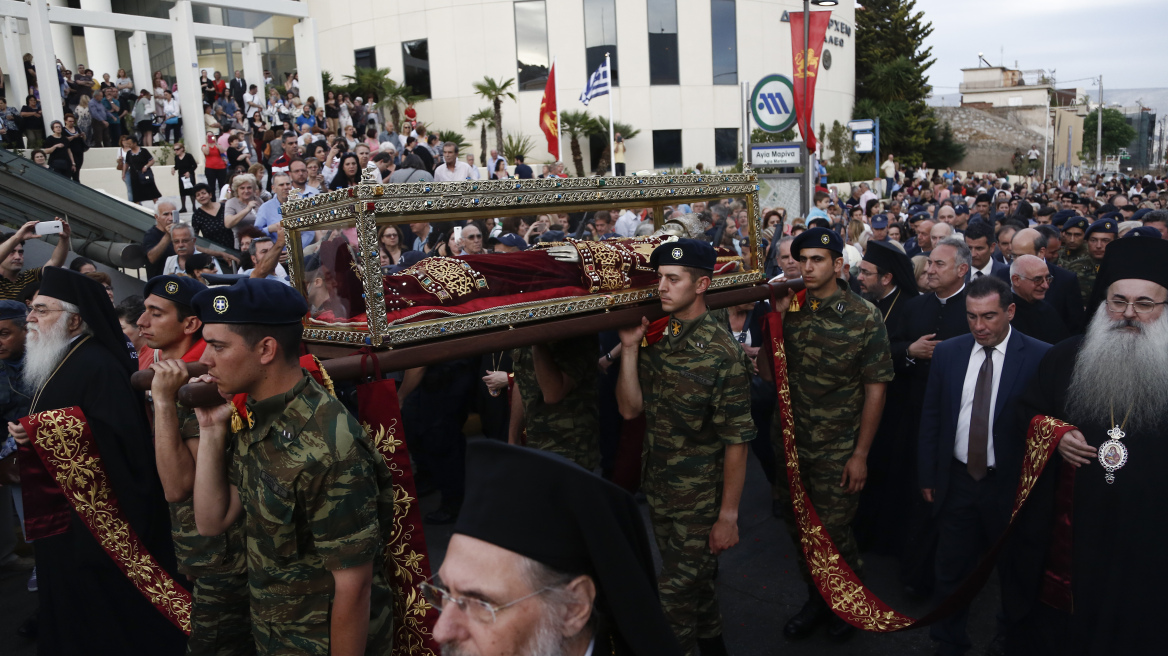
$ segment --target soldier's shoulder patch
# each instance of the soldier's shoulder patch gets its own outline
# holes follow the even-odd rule
[[[844,301],[840,301],[836,304],[835,308],[837,312],[842,314],[844,311],[846,307],[846,303]]]

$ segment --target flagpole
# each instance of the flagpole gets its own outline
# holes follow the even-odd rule
[[[560,127],[560,109],[559,97],[559,76],[555,74],[554,68],[558,57],[553,57],[552,71],[554,78],[554,86],[553,90],[555,98],[556,108],[556,129],[558,153],[557,154],[557,162],[563,163],[563,144],[562,135]]]
[[[615,176],[615,144],[614,131],[613,108],[613,91],[611,67],[610,56],[606,51],[605,56],[606,60],[605,64],[608,77],[607,83],[608,87],[609,121],[610,159],[609,163],[610,167],[610,172]]]

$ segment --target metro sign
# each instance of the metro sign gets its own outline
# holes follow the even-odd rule
[[[751,99],[751,111],[754,119],[759,128],[767,132],[776,133],[786,130],[796,123],[793,83],[787,77],[776,74],[764,77],[755,87]]]

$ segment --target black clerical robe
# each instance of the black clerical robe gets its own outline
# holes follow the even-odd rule
[[[1027,301],[1015,293],[1013,297],[1015,312],[1011,325],[1021,333],[1049,344],[1056,344],[1071,336],[1070,332],[1055,309],[1044,300],[1038,299],[1032,303]]]
[[[1010,629],[1010,653],[1071,655],[1140,654],[1160,653],[1164,650],[1161,591],[1168,589],[1168,568],[1163,567],[1163,556],[1168,550],[1168,480],[1163,467],[1168,461],[1168,430],[1152,431],[1127,430],[1123,441],[1130,453],[1127,463],[1115,473],[1115,483],[1105,483],[1105,471],[1096,460],[1074,471],[1070,565],[1073,613],[1056,610],[1039,599],[1041,584],[1053,533],[1056,486],[1064,462],[1056,450],[1021,514],[1000,566],[1004,568],[1002,597]],[[1078,336],[1058,344],[1048,352],[1022,401],[1025,415],[1047,415],[1067,420],[1067,392],[1081,340]],[[1105,425],[1078,425],[1089,445],[1096,447],[1108,439]],[[1116,407],[1117,423],[1126,408]]]
[[[38,652],[43,655],[85,654],[89,655],[184,654],[186,636],[163,615],[130,582],[73,511],[67,531],[35,541],[39,604]],[[97,444],[106,473],[124,515],[145,546],[167,572],[178,580],[167,505],[157,472],[153,444],[145,415],[142,395],[132,389],[126,368],[91,337],[65,360],[40,393],[30,413],[73,406],[80,407]],[[23,457],[38,457],[29,451]]]
[[[1053,307],[1069,331],[1073,334],[1083,334],[1089,320],[1084,310],[1087,299],[1082,298],[1076,274],[1051,262],[1047,262],[1050,274],[1053,278],[1046,296],[1045,301]]]

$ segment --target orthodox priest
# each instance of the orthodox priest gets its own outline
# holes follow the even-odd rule
[[[130,571],[147,584],[175,591],[175,557],[170,535],[168,509],[155,465],[154,451],[141,396],[131,388],[129,375],[137,369],[130,344],[122,332],[109,298],[99,282],[64,268],[45,267],[39,293],[33,298],[29,314],[25,381],[34,394],[29,417],[8,426],[20,444],[27,536],[34,539],[39,583],[39,653],[45,655],[80,654],[182,654],[186,636],[137,588],[115,560],[118,555],[150,553],[152,564],[133,556],[127,559]],[[54,477],[74,453],[86,453],[87,459],[69,477]]]
[[[1120,239],[1107,244],[1091,299],[1097,308],[1085,335],[1059,342],[1046,355],[1023,402],[1025,420],[1039,414],[1064,421],[1075,427],[1064,433],[1024,508],[1003,566],[1008,567],[1002,594],[1009,619],[1015,622],[1008,645],[1013,654],[1122,654],[1155,653],[1164,648],[1160,593],[1168,586],[1168,572],[1157,560],[1168,548],[1168,480],[1163,471],[1168,459],[1168,255],[1167,241],[1150,239]]]

